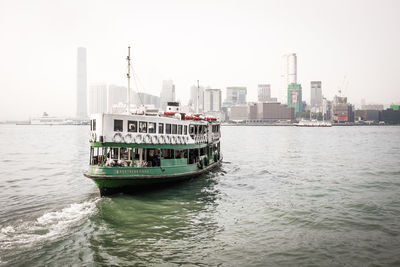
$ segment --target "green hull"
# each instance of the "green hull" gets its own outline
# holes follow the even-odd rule
[[[154,167],[137,168],[127,167],[109,167],[91,166],[88,172],[83,175],[93,180],[99,188],[101,195],[108,195],[123,192],[135,192],[158,187],[168,184],[183,181],[209,171],[214,168],[220,165],[222,158],[216,162],[210,162],[210,164],[201,168],[196,164]]]

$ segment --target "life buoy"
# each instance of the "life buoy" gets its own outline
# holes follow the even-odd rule
[[[170,144],[171,140],[171,137],[167,135],[165,137],[165,142],[166,144]]]
[[[134,139],[135,143],[140,144],[141,144],[143,140],[142,141],[143,138],[141,134],[137,134],[139,135],[136,135]]]
[[[165,142],[165,136],[161,135],[158,137],[158,141],[160,144],[164,144]]]
[[[182,141],[181,136],[177,136],[177,142],[178,144],[182,144]]]
[[[121,133],[115,133],[113,137],[113,141],[117,143],[119,143],[123,141],[123,138]]]
[[[158,143],[158,139],[157,135],[153,135],[151,139],[152,143],[153,144],[157,144]]]
[[[144,142],[148,144],[152,142],[151,136],[148,134],[144,137]]]
[[[132,139],[132,134],[129,133],[125,135],[124,139],[125,143],[132,143],[133,137]]]

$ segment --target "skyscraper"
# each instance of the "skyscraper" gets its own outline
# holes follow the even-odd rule
[[[110,84],[108,88],[107,101],[107,111],[108,113],[112,113],[113,111],[113,106],[117,104],[122,103],[124,104],[127,103],[127,88],[123,86],[111,85]]]
[[[226,99],[225,102],[231,106],[239,105],[242,104],[246,104],[247,87],[227,87],[226,95]]]
[[[311,81],[311,94],[310,103],[312,108],[320,108],[322,105],[322,96],[321,81]]]
[[[266,102],[270,101],[271,97],[271,93],[270,84],[259,84],[258,87],[258,102]]]
[[[196,112],[203,112],[204,106],[204,89],[206,89],[202,86],[193,85],[190,89],[190,94],[189,105],[195,113]]]
[[[289,107],[293,107],[294,108],[296,113],[301,112],[302,112],[303,108],[302,95],[302,88],[300,84],[294,83],[292,83],[288,85],[287,94],[287,102]]]
[[[164,80],[162,85],[162,89],[160,95],[160,102],[161,108],[162,110],[166,110],[167,102],[171,102],[175,101],[175,86],[172,80]]]
[[[219,89],[206,89],[204,92],[204,112],[210,112],[212,111],[217,112],[221,110],[221,101],[222,103],[221,96],[221,90]]]
[[[103,84],[99,83],[101,84],[95,84],[90,86],[89,95],[89,115],[97,113],[106,113],[107,111],[107,84]]]
[[[296,84],[297,82],[297,57],[295,53],[290,53],[292,54],[283,55],[282,58],[282,90],[281,90],[283,102],[287,101],[286,100],[286,95],[288,88],[289,84]]]
[[[86,48],[82,47],[78,47],[77,52],[77,88],[76,111],[76,115],[79,119],[83,119],[87,118],[87,73],[86,52]]]

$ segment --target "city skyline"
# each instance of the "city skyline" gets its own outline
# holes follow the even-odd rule
[[[104,2],[83,2],[73,1],[56,4],[50,1],[20,2],[2,1],[0,5],[0,28],[6,41],[0,44],[0,55],[3,59],[0,65],[0,88],[2,92],[0,120],[26,119],[30,116],[46,111],[53,115],[74,115],[76,111],[76,47],[87,48],[87,66],[88,84],[102,82],[126,86],[126,46],[132,45],[132,65],[141,82],[141,92],[159,96],[163,80],[171,79],[175,83],[177,100],[187,104],[190,94],[190,88],[197,80],[214,88],[220,88],[224,96],[227,87],[242,86],[248,89],[247,101],[257,100],[257,84],[271,84],[271,95],[282,102],[281,79],[281,57],[286,54],[297,53],[297,82],[303,85],[303,99],[310,103],[309,85],[311,81],[320,81],[324,84],[323,93],[326,98],[332,99],[340,87],[351,103],[359,104],[363,97],[368,104],[388,104],[400,102],[399,86],[397,80],[400,39],[397,33],[400,20],[396,12],[400,6],[398,1],[374,1],[366,3],[362,1],[331,2],[305,1],[284,1],[277,5],[272,2],[257,1],[250,5],[244,1],[215,3],[206,1],[200,3],[176,1],[166,3],[158,1],[140,2],[116,2],[111,5]],[[341,14],[339,22],[335,14]],[[343,86],[344,78],[348,82]]]

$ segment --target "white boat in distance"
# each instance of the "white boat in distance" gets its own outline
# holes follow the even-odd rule
[[[332,123],[327,121],[309,120],[302,120],[298,123],[294,125],[296,126],[301,127],[332,127]]]

